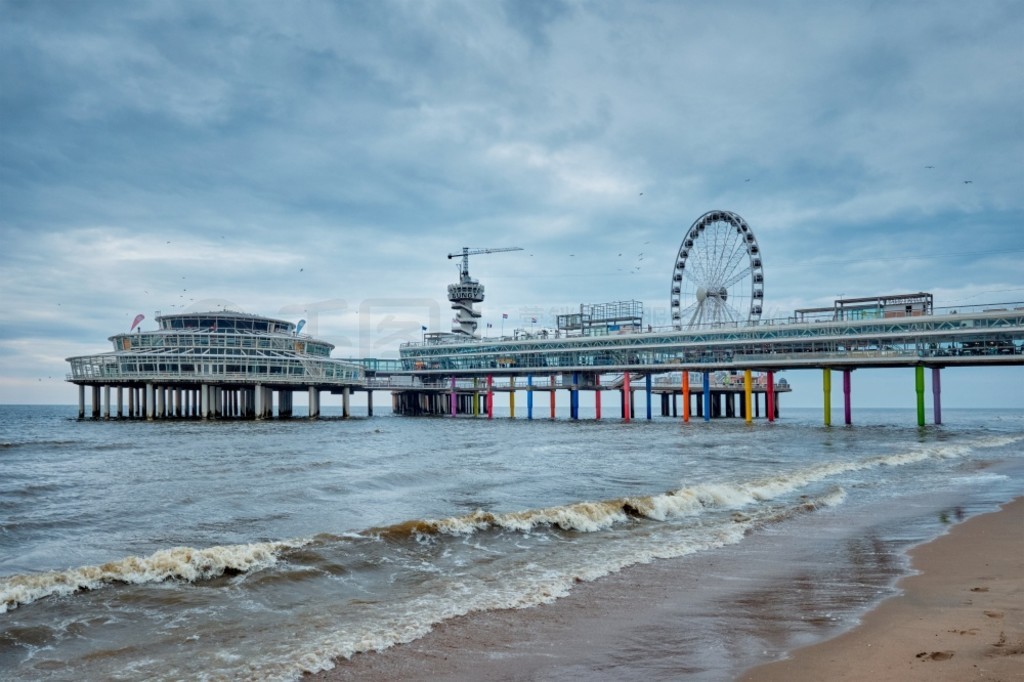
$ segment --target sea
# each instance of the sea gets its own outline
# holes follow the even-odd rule
[[[514,609],[528,623],[531,609],[568,597],[583,584],[600,591],[602,578],[661,561],[686,565],[718,554],[731,575],[775,581],[784,638],[743,624],[754,615],[738,591],[750,589],[747,579],[702,595],[718,603],[714,633],[700,617],[678,626],[710,644],[680,653],[666,669],[662,642],[631,642],[617,669],[600,668],[589,679],[641,678],[719,680],[852,625],[864,611],[894,591],[895,579],[910,572],[906,549],[944,534],[952,525],[1024,494],[1024,410],[943,410],[943,425],[917,426],[914,410],[854,410],[854,425],[825,426],[820,410],[783,409],[778,421],[647,419],[543,419],[467,417],[401,417],[386,412],[346,419],[326,408],[320,420],[77,420],[77,406],[0,406],[0,680],[291,680],[339,665],[359,652],[396,650],[450,619],[479,612]],[[815,585],[787,607],[784,588],[794,575]]]

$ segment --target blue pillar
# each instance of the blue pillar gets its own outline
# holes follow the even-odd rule
[[[576,420],[578,419],[579,411],[579,372],[573,372],[572,379],[572,386],[570,396],[570,405],[571,419]]]
[[[652,378],[651,374],[647,374],[645,380],[646,404],[646,420],[652,420]]]
[[[710,372],[706,371],[703,374],[703,387],[704,419],[706,421],[710,421],[711,417],[711,397]]]
[[[532,374],[527,376],[527,419],[532,421],[533,415],[533,383]]]

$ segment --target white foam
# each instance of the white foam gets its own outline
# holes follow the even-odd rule
[[[95,589],[117,582],[133,584],[155,583],[170,579],[177,579],[190,582],[217,577],[228,571],[248,572],[273,565],[281,551],[304,545],[307,541],[295,541],[218,546],[202,549],[179,547],[159,551],[146,557],[130,557],[96,566],[87,566],[57,571],[0,578],[0,614],[21,604],[27,604],[48,596],[70,594],[85,589]]]

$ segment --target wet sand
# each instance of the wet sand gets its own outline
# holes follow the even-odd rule
[[[795,651],[790,659],[756,668],[740,678],[745,682],[779,682],[793,680],[846,680],[999,681],[1024,680],[1024,498],[1019,498],[996,513],[975,517],[953,528],[950,533],[911,551],[912,566],[921,573],[900,580],[901,594],[885,601],[865,616],[860,626],[834,639]]]
[[[818,585],[827,574],[827,561],[822,559],[817,572],[806,568],[814,554],[793,555],[781,563],[771,537],[754,536],[744,541],[742,571],[736,571],[737,547],[634,567],[591,583],[580,583],[567,598],[536,608],[473,614],[441,624],[425,637],[380,653],[359,654],[310,680],[517,680],[726,679],[749,666],[782,657],[795,646],[833,635],[841,625],[821,617],[821,601],[841,602],[854,610],[876,601],[875,592],[849,597]],[[900,580],[901,594],[887,599],[863,618],[860,626],[833,639],[797,650],[789,659],[751,669],[740,677],[745,682],[784,680],[1024,680],[1024,501],[1022,497],[997,512],[971,518],[940,538],[911,551],[913,567],[922,573]],[[871,579],[881,586],[904,569],[877,548],[866,553],[880,563],[870,567]],[[731,662],[733,673],[726,676],[720,666],[723,659]]]

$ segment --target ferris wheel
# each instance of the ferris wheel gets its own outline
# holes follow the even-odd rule
[[[763,274],[761,254],[753,232],[743,218],[729,211],[715,210],[706,213],[695,221],[684,237],[677,256],[673,272],[671,302],[671,313],[675,329],[691,329],[704,326],[739,326],[756,323],[760,319],[763,301]]]

